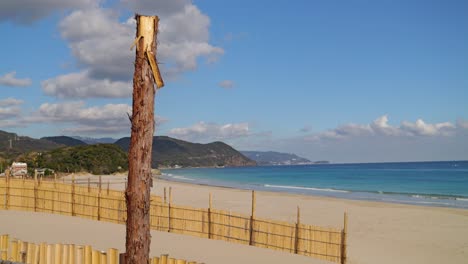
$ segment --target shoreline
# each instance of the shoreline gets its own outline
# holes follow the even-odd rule
[[[464,209],[468,211],[468,196],[459,195],[455,196],[437,194],[415,193],[384,192],[378,191],[357,191],[326,188],[303,187],[291,186],[271,185],[267,184],[261,185],[233,184],[226,183],[224,186],[222,181],[218,181],[211,183],[207,183],[196,180],[183,175],[175,175],[162,171],[162,174],[155,177],[163,180],[196,185],[247,190],[251,190],[278,193],[293,194],[342,199],[356,201],[365,201],[383,203],[422,206],[444,208]]]

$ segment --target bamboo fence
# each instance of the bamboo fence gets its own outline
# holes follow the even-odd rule
[[[15,239],[10,239],[9,235],[0,235],[0,260],[4,260],[28,264],[115,264],[124,263],[123,257],[117,249],[111,248],[106,251],[101,251],[93,248],[89,245],[84,246],[71,244],[50,244],[44,243],[36,244]],[[159,257],[154,257],[150,259],[150,264],[166,264],[170,263],[183,264],[197,264],[197,262],[171,258],[166,254]]]
[[[151,195],[150,219],[151,229],[205,238],[221,240],[294,253],[339,263],[346,263],[347,249],[347,214],[344,215],[344,225],[343,229],[316,226],[301,223],[299,207],[297,211],[297,223],[291,223],[255,217],[255,192],[252,192],[252,212],[250,216],[212,208],[212,199],[210,194],[208,208],[197,208],[172,204],[171,190],[169,188],[169,200],[166,199],[166,190],[163,197]],[[88,180],[88,186],[77,185],[73,179],[71,184],[60,183],[56,181],[39,181],[20,179],[6,179],[0,181],[0,209],[21,210],[69,215],[122,224],[126,223],[126,203],[123,191],[109,190],[109,183],[104,191],[100,180],[97,186],[92,188]]]

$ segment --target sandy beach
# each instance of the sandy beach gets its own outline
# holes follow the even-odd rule
[[[257,192],[257,215],[261,217],[295,222],[297,205],[301,208],[301,222],[322,226],[343,227],[343,212],[348,212],[349,216],[348,263],[356,264],[377,263],[465,263],[468,258],[468,210],[448,208],[429,207],[339,199],[269,192]],[[125,226],[70,217],[26,212],[0,211],[1,224],[0,233],[8,233],[24,240],[89,244],[102,248],[114,247],[123,250],[125,242]],[[312,258],[281,252],[218,241],[161,232],[153,232],[152,255],[167,253],[182,258],[208,263],[325,263]],[[164,187],[172,189],[173,204],[207,207],[209,193],[213,193],[213,207],[249,214],[251,203],[251,191],[166,181],[157,179],[154,183],[152,193],[163,196]],[[103,182],[111,181],[111,189],[124,189],[125,176],[103,176]],[[80,176],[75,179],[84,183],[89,176]],[[97,183],[97,177],[93,176],[92,181]]]

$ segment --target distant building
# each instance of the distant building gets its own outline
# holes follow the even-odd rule
[[[13,162],[11,166],[11,176],[26,176],[27,174],[27,165],[26,163],[18,162]]]

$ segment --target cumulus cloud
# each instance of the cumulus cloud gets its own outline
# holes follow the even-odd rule
[[[434,124],[429,124],[425,123],[422,119],[419,119],[414,123],[403,121],[399,129],[411,135],[431,136],[438,135],[447,135],[451,133],[456,126],[449,122],[438,123]]]
[[[62,98],[78,98],[101,97],[127,97],[132,95],[132,85],[130,82],[122,81],[114,81],[108,78],[97,79],[93,79],[90,75],[89,71],[83,71],[81,72],[62,75],[41,82],[43,91],[45,94]]]
[[[169,131],[169,135],[180,139],[198,142],[205,142],[221,140],[234,139],[244,137],[251,135],[249,131],[249,123],[233,123],[223,124],[211,123],[199,122],[189,127],[181,128],[174,128]]]
[[[77,8],[84,8],[97,5],[100,1],[98,0],[20,0],[8,1],[0,1],[0,22],[3,21],[10,20],[22,24],[30,23],[47,16],[57,11],[62,11]]]
[[[17,99],[9,97],[10,98],[2,99],[0,101],[0,107],[6,107],[20,105],[25,101]]]
[[[16,73],[17,72],[13,71],[0,76],[0,85],[15,87],[23,87],[30,86],[32,83],[31,79],[27,78],[22,79],[16,78]]]
[[[73,87],[55,84],[62,80],[61,76],[49,79],[47,83],[49,87],[56,87],[56,89],[49,89],[43,83],[43,88],[47,94],[68,97],[73,96],[77,92],[67,90],[77,90],[80,86],[91,87],[97,87],[102,80],[106,80],[111,83],[116,82],[130,82],[133,72],[134,51],[130,51],[129,48],[135,36],[135,21],[132,17],[121,23],[119,13],[112,9],[94,7],[74,11],[61,21],[59,27],[62,36],[67,42],[78,64],[83,70],[79,73],[67,74],[73,76],[86,75],[84,84],[78,82]],[[161,17],[158,38],[158,58],[164,79],[171,79],[176,78],[183,72],[195,70],[201,57],[210,62],[214,61],[225,52],[222,48],[213,46],[209,42],[209,32],[210,20],[208,16],[204,14],[190,1],[145,1],[122,1],[124,5],[136,11],[143,11],[148,14],[157,14]],[[98,95],[91,90],[85,88],[80,97],[116,97],[116,93],[106,89]],[[130,93],[118,93],[117,97],[127,97]],[[90,82],[99,82],[94,85]]]
[[[45,103],[40,106],[38,110],[33,113],[29,116],[24,118],[24,123],[61,123],[67,126],[61,131],[66,134],[108,135],[111,134],[129,134],[131,124],[128,117],[132,112],[132,106],[125,104],[108,104],[100,106],[95,106],[87,107],[83,101],[72,101],[74,102],[52,103]],[[155,117],[156,125],[160,125],[168,120],[161,117]]]
[[[220,87],[225,88],[227,89],[235,87],[234,86],[234,82],[231,80],[224,80],[220,82],[219,85]]]
[[[369,124],[349,124],[345,125],[319,133],[306,136],[307,140],[327,140],[343,139],[355,137],[376,136],[403,136],[407,137],[428,136],[447,136],[455,133],[457,126],[449,122],[446,122],[431,124],[425,122],[421,119],[419,119],[414,122],[404,121],[398,126],[391,126],[388,122],[388,116],[384,115],[376,119]]]
[[[12,98],[7,98],[5,99],[0,99],[0,127],[4,128],[5,127],[12,127],[19,126],[20,124],[17,119],[17,118],[21,113],[21,109],[20,105],[23,104],[23,101],[18,99]]]

